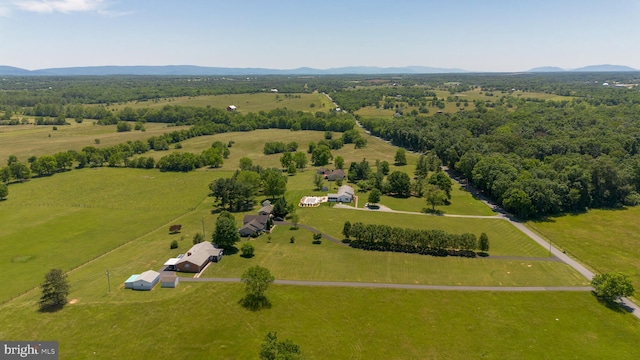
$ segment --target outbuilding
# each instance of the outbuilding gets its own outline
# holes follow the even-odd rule
[[[132,289],[137,290],[145,290],[147,291],[152,289],[159,281],[160,273],[152,270],[149,270],[142,273],[135,278],[132,283]],[[126,283],[125,286],[126,288]]]
[[[165,273],[160,276],[161,287],[164,288],[176,288],[179,281],[179,277],[176,276],[175,273]]]
[[[238,108],[234,105],[230,105],[227,107],[227,111],[234,111]]]

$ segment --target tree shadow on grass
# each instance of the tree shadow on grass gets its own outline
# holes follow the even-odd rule
[[[54,313],[59,311],[63,309],[64,305],[60,304],[45,304],[47,305],[42,305],[39,307],[38,312],[43,313]]]
[[[594,291],[591,291],[592,295],[596,298],[599,303],[603,305],[609,309],[619,313],[625,313],[625,312],[629,313],[633,312],[633,309],[624,305],[624,304],[617,301],[613,299],[609,299],[600,297],[598,297]]]
[[[239,251],[239,250],[236,246],[229,248],[225,248],[224,251],[224,255],[233,255],[238,253]]]
[[[489,253],[485,252],[477,252],[477,254],[476,252],[477,256],[482,257],[486,257],[490,256]]]
[[[423,212],[424,212],[428,214],[436,215],[440,215],[440,216],[444,215],[444,211],[437,209],[435,209],[423,208]]]
[[[239,304],[246,309],[253,311],[258,311],[264,309],[270,309],[272,305],[266,297],[262,295],[247,295],[239,301]]]

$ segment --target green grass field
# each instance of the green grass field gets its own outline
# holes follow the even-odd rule
[[[280,339],[289,338],[299,345],[307,359],[459,359],[478,358],[501,359],[635,359],[639,356],[640,328],[636,318],[628,314],[614,312],[598,304],[589,293],[518,293],[427,291],[380,289],[301,287],[274,285],[266,292],[272,308],[254,312],[244,309],[238,303],[243,296],[242,284],[190,284],[182,283],[178,289],[155,289],[150,292],[120,291],[125,294],[115,299],[106,294],[101,304],[77,302],[56,313],[39,315],[28,301],[0,307],[0,338],[5,340],[54,339],[60,341],[60,359],[113,359],[122,358],[151,359],[160,356],[170,358],[194,358],[249,359],[257,357],[262,338],[269,331],[277,331]]]
[[[214,176],[206,173],[181,174],[129,169],[96,168],[66,172],[47,178],[34,179],[26,183],[10,185],[10,199],[0,203],[0,215],[3,225],[0,229],[0,281],[3,285],[0,301],[4,301],[38,285],[47,271],[53,267],[68,271],[123,244],[134,240],[158,228],[168,233],[168,223],[199,205],[206,197],[208,184]]]
[[[271,243],[266,233],[255,239],[246,239],[241,242],[251,242],[256,248],[256,255],[248,260],[237,254],[226,256],[222,262],[214,264],[207,269],[202,277],[239,277],[250,266],[259,265],[270,269],[276,278],[294,280],[346,281],[438,285],[509,286],[584,286],[587,282],[565,264],[549,261],[533,261],[502,259],[491,259],[443,258],[413,254],[382,252],[370,252],[341,245],[325,240],[320,245],[312,243],[312,232],[303,229],[293,230],[288,226],[278,226],[271,235]],[[295,243],[290,243],[291,236],[295,237]],[[339,208],[331,211],[340,212]]]
[[[238,112],[243,113],[265,111],[269,111],[278,108],[285,108],[297,111],[326,112],[334,107],[325,96],[319,93],[305,94],[291,94],[292,96],[288,98],[285,94],[265,93],[256,93],[254,94],[235,94],[169,98],[139,102],[130,102],[122,104],[115,104],[108,107],[110,109],[115,109],[119,110],[125,107],[138,108],[160,108],[167,105],[171,105],[203,107],[209,106],[215,108],[225,109],[230,105],[235,105]]]
[[[191,238],[198,231],[210,238],[216,217],[207,185],[217,177],[228,176],[237,168],[240,157],[248,156],[263,167],[278,166],[280,155],[262,155],[264,141],[297,141],[304,152],[310,141],[320,141],[325,133],[270,130],[195,138],[184,142],[182,151],[202,151],[214,141],[236,141],[222,169],[204,169],[188,173],[163,173],[153,170],[103,168],[75,170],[10,186],[9,199],[0,203],[0,283],[4,284],[0,299],[0,339],[60,340],[61,358],[151,358],[160,355],[178,358],[255,358],[262,338],[269,331],[277,331],[280,337],[293,339],[310,359],[467,358],[637,358],[640,326],[634,316],[615,312],[597,303],[589,293],[519,293],[463,292],[273,286],[267,293],[273,307],[253,313],[238,305],[243,293],[241,284],[197,284],[181,282],[176,290],[157,287],[149,293],[124,290],[123,283],[131,274],[161,267],[166,259],[185,252],[192,245]],[[514,258],[463,259],[364,251],[326,241],[314,246],[310,231],[279,226],[273,231],[271,244],[265,234],[254,240],[257,255],[249,260],[233,254],[210,266],[203,276],[238,277],[247,267],[258,264],[269,268],[278,279],[288,279],[420,284],[522,286],[583,286],[586,281],[566,265],[548,260],[531,261]],[[504,220],[448,217],[337,209],[325,204],[317,208],[299,208],[300,221],[340,239],[344,220],[425,229],[441,229],[455,233],[489,234],[492,256],[547,257],[547,252]],[[72,303],[57,313],[43,314],[36,312],[38,289],[16,297],[39,284],[47,271],[54,267],[68,271]],[[332,153],[343,156],[348,163],[366,158],[372,163],[378,159],[392,162],[396,147],[370,137],[367,149],[354,149],[352,144]],[[487,207],[467,194],[455,189],[450,207],[441,207],[445,213],[493,215]],[[297,202],[301,196],[313,194],[313,167],[288,178],[287,200]],[[419,211],[426,206],[421,199],[383,198],[382,203],[398,210]],[[409,165],[390,169],[413,173],[417,156],[408,153]],[[168,234],[169,224],[182,224],[182,233]],[[178,240],[178,249],[169,249],[171,240]],[[234,214],[239,226],[243,213]],[[294,244],[288,243],[291,236],[297,237]],[[110,292],[105,271],[109,270]]]
[[[101,126],[95,125],[94,121],[86,120],[80,124],[75,123],[72,119],[68,119],[70,125],[60,126],[54,131],[52,126],[21,125],[5,126],[0,126],[0,160],[4,166],[9,155],[16,155],[20,161],[25,162],[31,156],[51,155],[55,153],[70,150],[79,151],[86,146],[105,147],[111,146],[129,141],[140,140],[144,141],[153,136],[188,127],[167,127],[167,124],[149,123],[145,124],[146,131],[116,132],[116,125]],[[100,144],[96,144],[96,139],[100,139]]]
[[[623,272],[630,276],[636,289],[640,289],[640,221],[640,207],[634,207],[621,210],[590,210],[585,214],[564,216],[551,218],[547,221],[533,222],[528,222],[527,226],[531,228],[571,255],[579,259],[585,264],[598,272]]]

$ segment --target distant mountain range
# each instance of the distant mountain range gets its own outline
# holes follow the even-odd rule
[[[567,71],[578,72],[627,72],[640,71],[631,67],[622,65],[613,65],[606,64],[602,65],[593,65],[569,70],[551,66],[534,68],[527,72],[563,72]]]
[[[0,66],[0,76],[95,76],[118,75],[137,75],[160,76],[164,75],[183,76],[240,76],[263,75],[344,75],[348,74],[361,75],[406,74],[434,74],[457,73],[467,73],[471,71],[455,68],[443,68],[419,66],[393,67],[380,67],[360,66],[344,67],[325,69],[317,69],[306,67],[291,69],[243,68],[209,67],[186,65],[168,65],[166,66],[99,66],[56,68],[29,70],[8,66]],[[543,72],[564,72],[568,71],[581,72],[617,72],[640,71],[627,66],[615,65],[594,65],[576,69],[568,70],[557,67],[540,67],[532,69],[526,72],[538,73]]]
[[[0,75],[11,76],[72,76],[93,75],[97,76],[108,75],[167,75],[208,76],[285,75],[333,75],[356,74],[421,74],[444,73],[463,73],[467,70],[451,68],[452,69],[442,68],[417,66],[397,67],[369,67],[365,66],[355,67],[345,67],[326,69],[317,69],[305,67],[294,69],[239,68],[211,67],[206,67],[187,65],[170,65],[166,66],[102,66],[55,68],[29,70],[8,66],[0,66]]]

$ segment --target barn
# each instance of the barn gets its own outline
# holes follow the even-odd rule
[[[151,290],[158,282],[160,277],[160,273],[152,270],[148,270],[138,275],[132,275],[125,283],[125,288],[130,288],[136,290]]]

